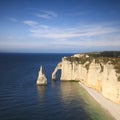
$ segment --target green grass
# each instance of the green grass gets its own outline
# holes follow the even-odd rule
[[[74,56],[65,58],[67,60],[71,62],[71,63],[75,62],[73,63],[80,64],[84,64],[88,61],[90,62],[85,66],[88,71],[89,69],[89,67],[92,61],[95,59],[95,63],[97,64],[101,64],[101,63],[105,65],[106,64],[110,61],[110,65],[111,63],[114,67],[117,73],[120,74],[120,52],[118,51],[113,51],[109,52],[102,52],[88,53],[84,53],[84,55],[83,56],[79,58],[77,57],[72,57]],[[118,81],[120,81],[120,77],[119,76]],[[86,57],[87,54],[89,57]]]

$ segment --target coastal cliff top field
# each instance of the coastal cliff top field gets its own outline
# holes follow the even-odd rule
[[[85,53],[92,57],[105,57],[116,58],[120,58],[120,51],[106,51],[102,52],[97,52]]]
[[[89,64],[87,64],[86,68],[88,69],[90,64],[94,59],[95,61],[95,63],[106,64],[108,63],[114,65],[114,69],[115,68],[117,73],[120,73],[120,51],[106,51],[102,52],[94,52],[88,53],[76,54],[70,57],[63,58],[65,59],[72,62],[73,61],[75,61],[81,64],[85,64],[88,60]],[[120,81],[120,78],[119,79]]]
[[[120,65],[119,61],[120,63],[120,51],[106,51],[108,52],[104,51],[106,52],[96,52],[86,53],[74,54],[74,55],[70,57],[66,57],[64,58],[70,61],[74,61],[74,60],[82,63],[83,64],[87,61],[91,61],[92,62],[93,60],[94,58],[96,63],[99,62],[97,63],[102,62],[105,64],[109,61],[111,61],[112,64],[116,64]]]

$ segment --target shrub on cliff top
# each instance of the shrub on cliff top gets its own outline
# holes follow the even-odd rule
[[[86,54],[84,54],[84,56],[80,57],[72,57],[74,56],[70,57],[68,57],[65,59],[71,62],[76,62],[80,64],[85,64],[88,60],[89,62],[90,63],[85,65],[87,66],[85,66],[88,71],[89,67],[89,66],[93,60],[94,59],[95,59],[95,63],[99,63],[97,64],[101,63],[106,64],[110,61],[110,64],[113,64],[115,69],[117,73],[120,73],[120,57],[118,56],[120,53],[120,52],[114,53],[116,52],[109,52],[111,53],[107,52],[104,52],[100,53],[87,53],[87,55],[90,57],[86,57]],[[107,57],[110,56],[112,57]],[[118,57],[113,57],[116,56]]]
[[[95,57],[111,57],[115,58],[120,57],[120,51],[105,51],[103,52],[96,52],[86,53],[90,56]]]

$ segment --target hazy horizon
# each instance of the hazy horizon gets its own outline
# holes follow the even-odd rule
[[[12,1],[6,0],[0,0],[0,53],[58,53],[79,53],[83,52],[106,51],[120,51],[120,16],[119,12],[120,10],[120,1],[118,0],[60,0],[10,0]]]

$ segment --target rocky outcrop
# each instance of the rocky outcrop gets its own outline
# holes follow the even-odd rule
[[[65,80],[66,81],[79,81],[85,85],[92,88],[97,91],[101,93],[103,96],[112,101],[116,103],[120,104],[120,68],[120,60],[119,56],[118,58],[100,57],[95,57],[84,54],[80,55],[78,54],[70,57],[66,57],[62,58],[61,67],[61,81]]]
[[[44,73],[43,68],[41,65],[40,70],[38,76],[38,78],[36,84],[39,85],[47,85],[47,79]]]
[[[60,63],[58,63],[55,69],[52,74],[52,80],[56,80],[56,74],[58,70],[61,70],[62,65],[61,61]]]

